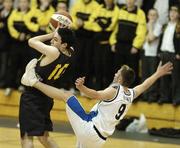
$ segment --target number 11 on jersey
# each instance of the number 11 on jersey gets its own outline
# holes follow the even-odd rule
[[[62,74],[63,74],[69,65],[70,64],[64,64],[63,68],[61,64],[57,64],[53,71],[51,73],[48,78],[48,80],[54,79],[54,80],[58,79],[61,75]]]

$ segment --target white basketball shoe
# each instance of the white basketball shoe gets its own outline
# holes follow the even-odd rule
[[[25,69],[25,73],[23,75],[21,79],[21,83],[26,86],[32,86],[30,87],[35,86],[33,85],[39,81],[39,80],[36,75],[35,70],[36,65],[37,63],[37,59],[32,59],[27,65]]]

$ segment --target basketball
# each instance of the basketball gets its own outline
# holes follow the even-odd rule
[[[57,28],[58,24],[58,23],[63,26],[66,27],[70,28],[69,27],[71,26],[72,22],[72,18],[68,12],[64,11],[58,11],[60,12],[55,12],[51,17],[49,24],[49,27],[53,30],[55,30]]]

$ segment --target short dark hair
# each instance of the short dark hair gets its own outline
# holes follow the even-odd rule
[[[76,40],[76,37],[74,31],[70,30],[72,29],[64,28],[59,28],[58,31],[58,33],[61,37],[62,43],[67,43],[67,49],[69,53],[70,51],[71,55],[73,51],[74,53],[74,48]]]
[[[123,65],[121,68],[122,83],[122,86],[128,87],[131,86],[135,79],[135,73],[133,69],[126,65]]]

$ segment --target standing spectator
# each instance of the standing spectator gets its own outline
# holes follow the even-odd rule
[[[90,18],[90,25],[94,24],[92,28],[95,33],[94,38],[94,42],[95,46],[94,51],[94,66],[96,83],[94,84],[96,89],[103,89],[110,85],[113,79],[113,52],[111,51],[111,47],[109,43],[109,38],[114,28],[115,23],[116,19],[115,15],[119,10],[117,4],[116,6],[113,0],[104,0],[104,4],[97,13],[93,13]]]
[[[149,10],[148,15],[147,31],[146,40],[143,47],[144,51],[144,55],[142,61],[142,77],[143,81],[146,79],[156,71],[156,69],[158,62],[157,54],[157,50],[159,43],[159,35],[160,37],[162,27],[157,20],[158,18],[158,14],[157,10],[153,8]],[[143,99],[148,101],[149,102],[157,101],[158,94],[157,89],[157,82],[144,94],[144,98]]]
[[[4,0],[3,4],[3,8],[1,9],[0,10],[0,87],[6,87],[5,75],[7,74],[8,65],[8,61],[9,51],[11,43],[11,39],[10,35],[8,31],[7,22],[7,20],[12,11],[13,3],[13,1],[11,0]]]
[[[20,78],[26,65],[29,60],[29,49],[27,45],[27,40],[30,36],[29,35],[29,31],[27,28],[27,27],[24,22],[24,18],[26,18],[26,16],[30,11],[29,12],[30,9],[29,0],[20,0],[18,4],[18,8],[13,10],[11,14],[8,19],[8,29],[11,36],[13,38],[10,51],[10,62],[6,77],[6,82],[8,86],[5,90],[5,95],[10,95],[12,91],[12,89],[16,89],[17,88],[21,91],[23,91],[24,87],[20,85]]]
[[[86,75],[86,82],[89,87],[91,87],[93,84],[93,47],[94,40],[93,42],[94,33],[93,28],[91,25],[86,25],[90,20],[90,16],[94,13],[98,12],[98,11],[100,7],[99,3],[93,0],[78,0],[71,8],[70,12],[73,19],[73,28],[75,31],[77,38],[77,44],[78,42],[77,49],[78,49],[77,54],[77,58],[76,62],[77,66],[77,77]],[[97,11],[92,11],[92,10],[96,10]]]
[[[160,79],[160,96],[159,103],[168,103],[173,101],[174,106],[175,105],[180,104],[180,89],[179,78],[180,72],[179,68],[180,52],[179,53],[180,47],[180,39],[179,20],[179,6],[177,5],[173,5],[175,6],[171,6],[169,13],[169,21],[167,25],[166,25],[161,38],[160,51],[160,58],[162,62],[162,63],[166,63],[168,61],[172,61],[174,65],[174,69],[172,73],[172,75],[168,76],[165,77]]]
[[[135,84],[139,83],[138,82],[139,76],[138,78],[139,72],[139,56],[140,50],[144,42],[146,33],[146,20],[144,12],[139,8],[135,5],[136,0],[126,0],[126,6],[125,6],[119,10],[118,15],[117,23],[116,24],[115,29],[111,35],[110,39],[110,43],[112,46],[112,51],[115,52],[114,63],[115,61],[115,70],[119,69],[122,65],[126,64],[131,67],[132,67],[136,74]]]

